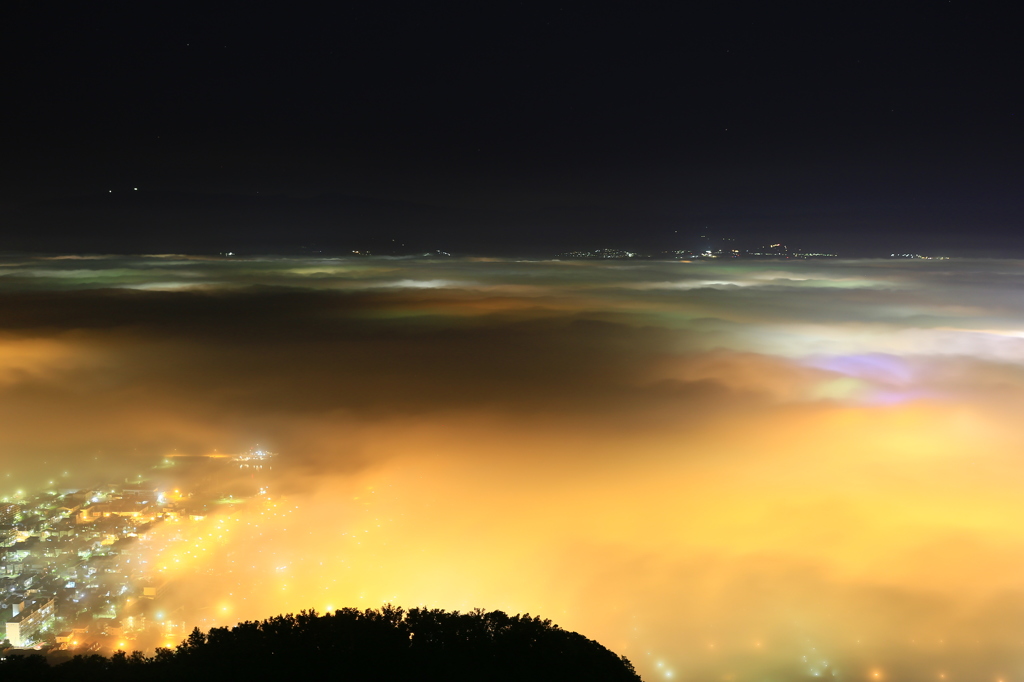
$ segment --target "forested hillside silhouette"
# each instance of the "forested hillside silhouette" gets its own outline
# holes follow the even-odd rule
[[[52,667],[40,656],[10,658],[0,663],[0,679],[69,682],[147,680],[186,682],[213,680],[271,680],[308,679],[362,682],[437,681],[548,682],[582,680],[597,682],[636,682],[640,680],[629,661],[580,634],[567,631],[539,617],[478,610],[467,613],[417,608],[407,610],[387,605],[378,610],[341,609],[324,615],[305,611],[203,632],[197,629],[176,649],[158,649],[154,656],[120,652],[109,658],[99,656],[79,657]]]

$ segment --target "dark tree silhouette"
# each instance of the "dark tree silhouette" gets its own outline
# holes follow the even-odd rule
[[[529,614],[510,616],[500,611],[460,613],[433,609],[403,609],[387,605],[378,610],[341,609],[324,615],[305,611],[203,632],[196,628],[177,649],[158,649],[153,657],[119,652],[109,659],[98,656],[82,657],[49,668],[41,657],[12,658],[0,663],[0,679],[71,682],[147,680],[199,682],[210,680],[255,680],[324,679],[342,682],[564,682],[578,680],[592,682],[636,682],[640,680],[629,661],[587,638]]]

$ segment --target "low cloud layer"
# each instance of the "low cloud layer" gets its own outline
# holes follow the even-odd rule
[[[168,453],[239,452],[258,442],[280,453],[270,500],[194,525],[193,546],[216,536],[209,550],[169,569],[195,623],[227,622],[305,608],[395,604],[537,612],[631,657],[646,679],[756,679],[818,675],[849,679],[1010,679],[1022,673],[1024,583],[1018,573],[1024,555],[1020,410],[1024,405],[1024,265],[1015,261],[867,261],[768,263],[639,263],[370,260],[211,260],[170,257],[12,260],[0,263],[0,450],[9,491],[58,477],[75,481],[125,475]]]

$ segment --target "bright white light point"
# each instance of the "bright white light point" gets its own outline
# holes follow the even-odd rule
[[[136,190],[134,191],[136,191],[139,189],[136,187],[132,189]]]

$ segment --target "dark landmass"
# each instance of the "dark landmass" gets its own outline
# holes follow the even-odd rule
[[[301,678],[364,681],[536,681],[636,682],[640,680],[630,662],[580,634],[563,630],[546,620],[528,615],[510,616],[500,611],[463,613],[414,608],[409,611],[385,605],[381,610],[342,609],[322,616],[313,611],[213,629],[205,634],[197,629],[176,649],[158,649],[153,657],[119,652],[110,658],[78,656],[54,666],[41,656],[13,656],[0,662],[0,678],[6,681],[175,680],[273,680]]]

